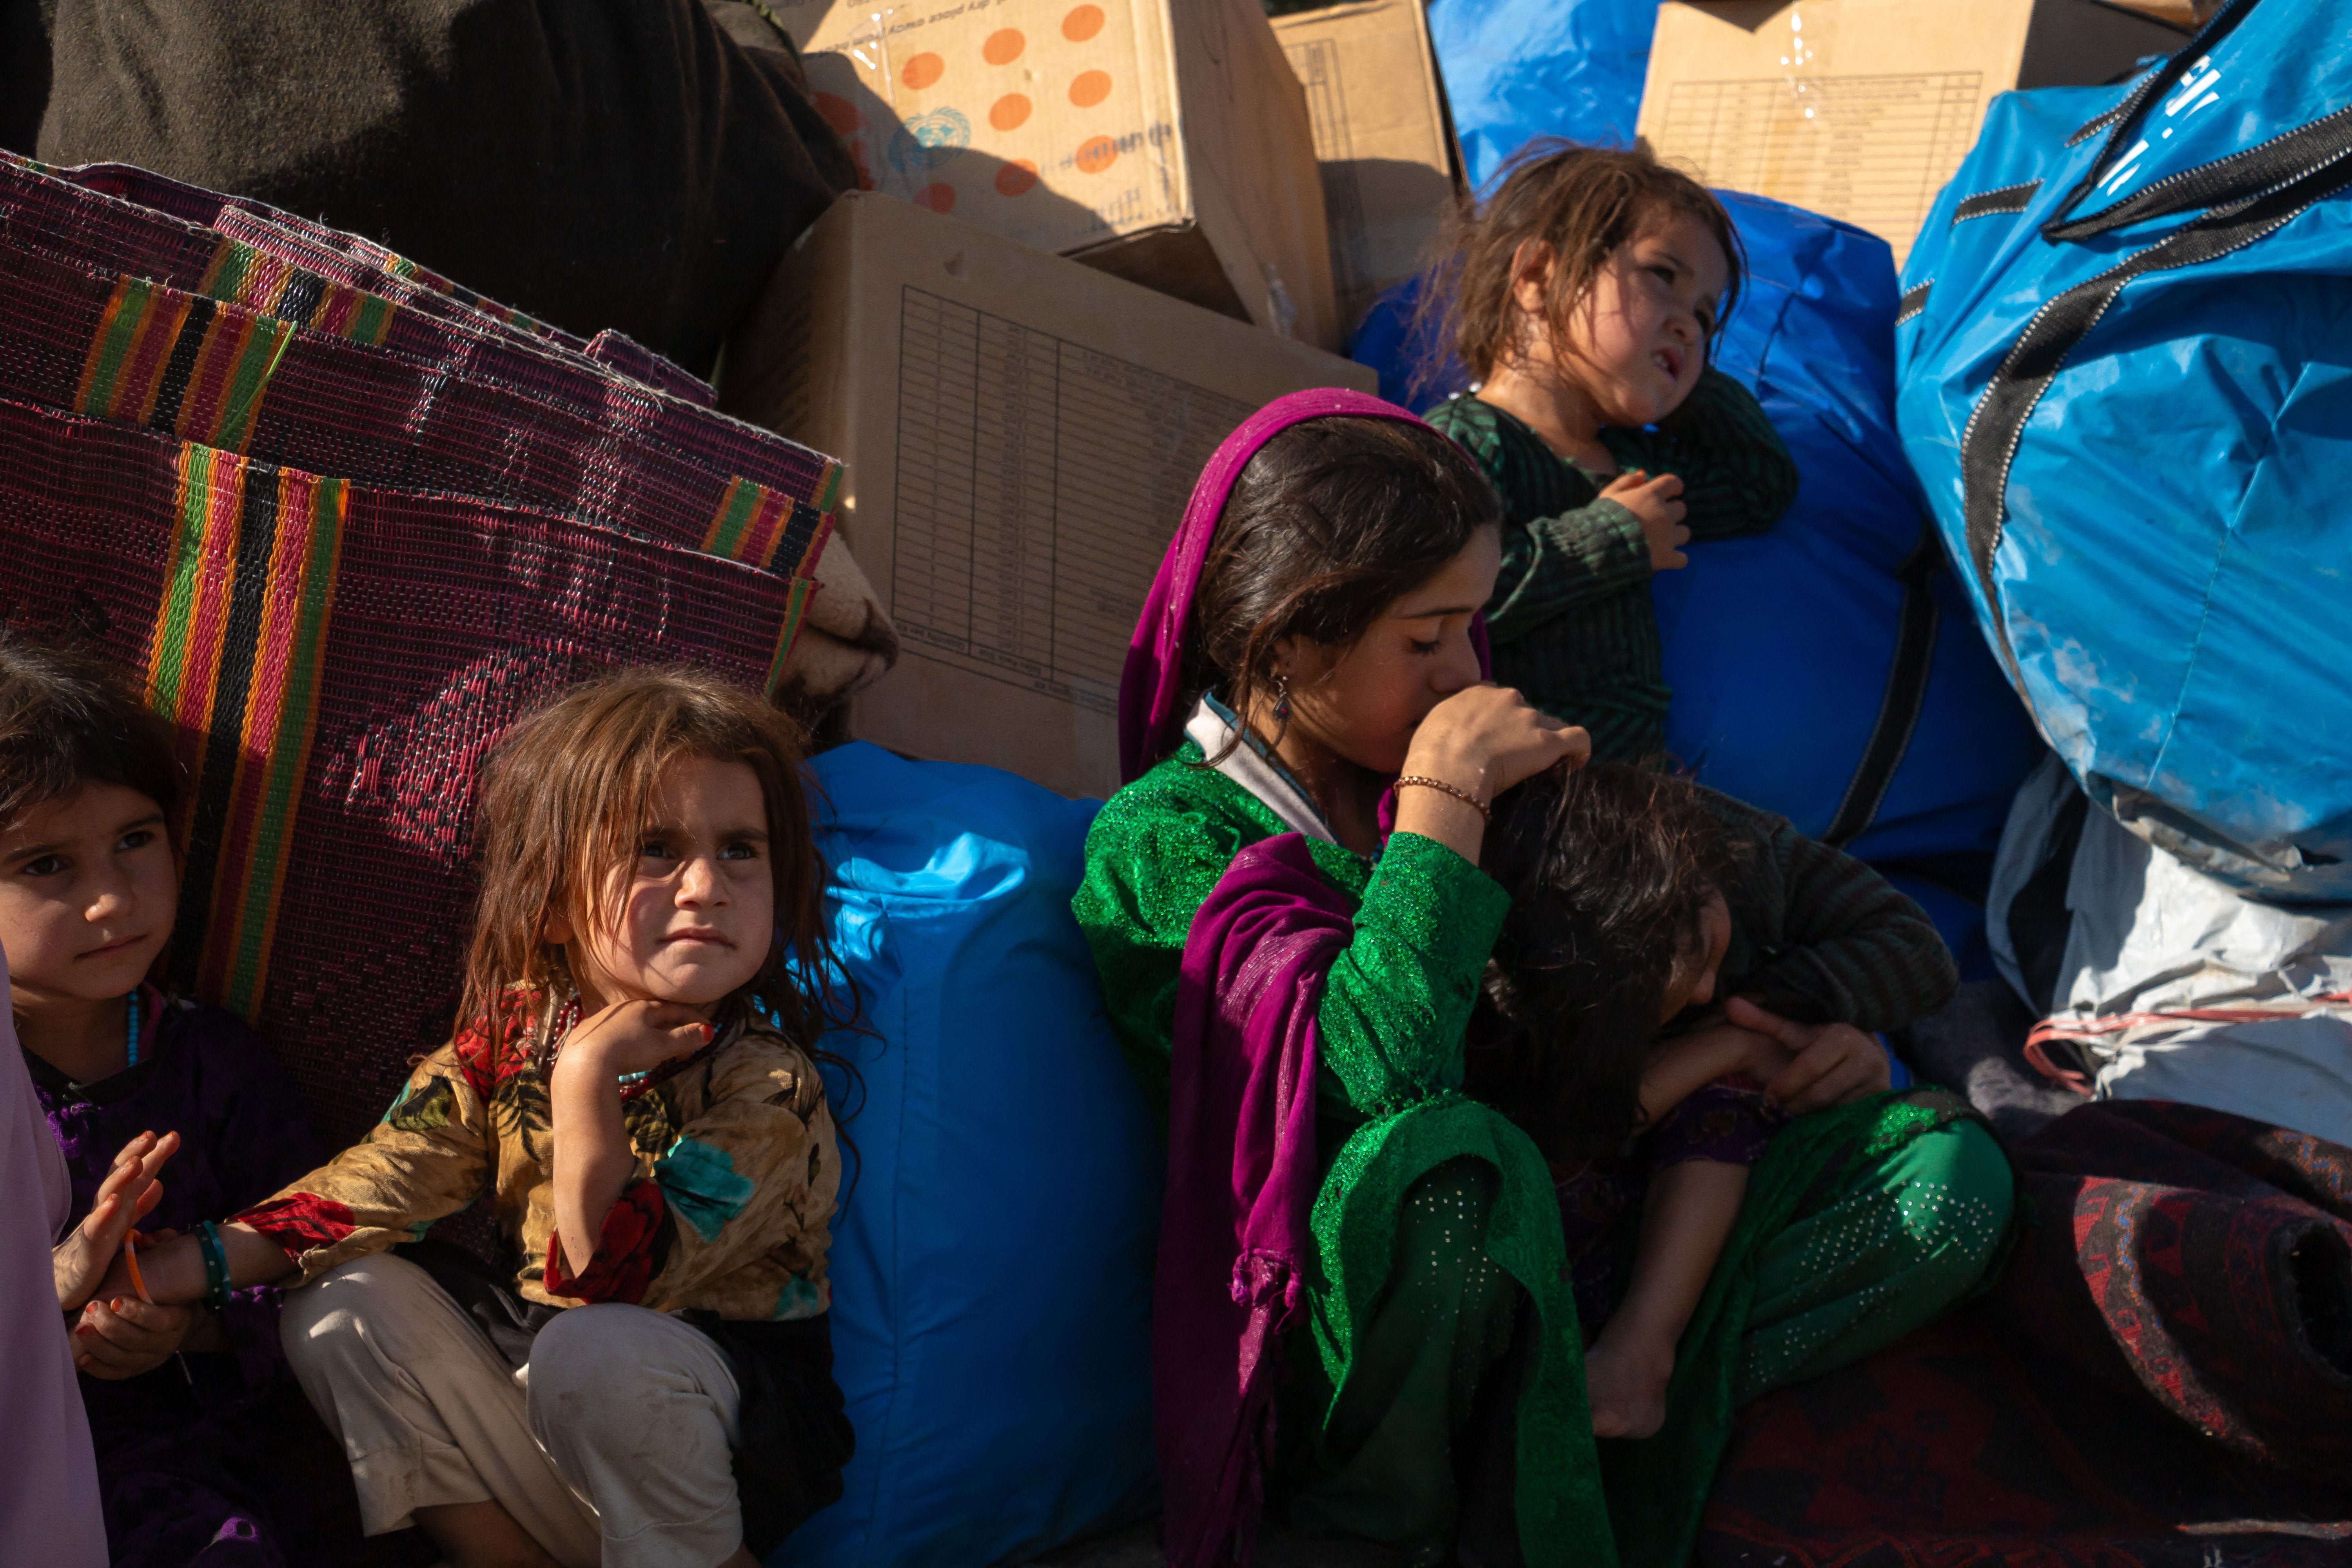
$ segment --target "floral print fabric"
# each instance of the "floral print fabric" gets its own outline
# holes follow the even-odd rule
[[[236,1219],[270,1236],[299,1266],[304,1282],[345,1261],[423,1237],[435,1222],[488,1194],[515,1268],[514,1289],[526,1300],[559,1307],[614,1300],[662,1310],[702,1309],[736,1321],[814,1317],[829,1307],[826,1254],[840,1173],[836,1132],[822,1081],[807,1054],[770,1028],[755,1025],[707,1058],[624,1106],[624,1120],[636,1159],[635,1172],[592,1247],[556,1236],[551,1177],[552,1134],[547,1078],[531,1057],[530,1000],[518,997],[496,1038],[475,1027],[423,1060],[381,1122],[359,1143]]]

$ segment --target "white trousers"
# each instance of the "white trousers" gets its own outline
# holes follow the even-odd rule
[[[740,1392],[727,1357],[713,1342],[676,1316],[609,1303],[566,1310],[535,1337],[529,1366],[511,1371],[478,1327],[422,1268],[387,1254],[350,1261],[288,1295],[281,1321],[286,1354],[310,1403],[346,1447],[368,1535],[411,1526],[415,1509],[493,1500],[566,1568],[714,1568],[740,1546],[741,1524],[731,1465]]]

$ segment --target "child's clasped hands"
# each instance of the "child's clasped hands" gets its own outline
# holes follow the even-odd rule
[[[152,1210],[163,1196],[159,1173],[181,1146],[178,1133],[170,1131],[159,1138],[150,1132],[132,1140],[118,1155],[89,1215],[53,1249],[53,1277],[60,1311],[77,1315],[72,1331],[76,1368],[100,1379],[121,1380],[152,1370],[183,1348],[197,1316],[188,1307],[160,1304],[145,1299],[132,1260],[136,1247],[155,1245],[174,1236],[168,1230],[148,1235],[134,1229],[136,1219]]]

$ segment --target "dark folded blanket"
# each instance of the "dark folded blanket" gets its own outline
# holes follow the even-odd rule
[[[2352,1149],[2194,1106],[2114,1100],[2080,1107],[2011,1149],[2021,1177],[2019,1243],[1996,1300],[2017,1331],[2058,1359],[2113,1385],[2142,1388],[2164,1407],[2236,1454],[2340,1484],[2352,1482]]]
[[[1767,1395],[1743,1410],[1708,1503],[1697,1557],[1701,1564],[1813,1568],[1999,1563],[2063,1568],[2314,1568],[2352,1554],[2352,1150],[2221,1112],[2153,1101],[2084,1104],[2010,1146],[2021,1193],[2014,1252],[1992,1298],[1853,1367]]]
[[[788,43],[745,5],[688,0],[376,0],[366,5],[289,5],[268,0],[167,0],[130,7],[86,0],[0,0],[0,145],[58,164],[119,161],[273,205],[358,233],[583,337],[614,328],[700,374],[791,242],[855,178],[853,166],[803,91]]]

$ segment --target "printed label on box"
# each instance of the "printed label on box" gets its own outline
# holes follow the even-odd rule
[[[1111,716],[1135,619],[1195,479],[1220,441],[1252,413],[1251,405],[908,285],[902,291],[895,529],[887,592],[889,609],[908,651]]]

